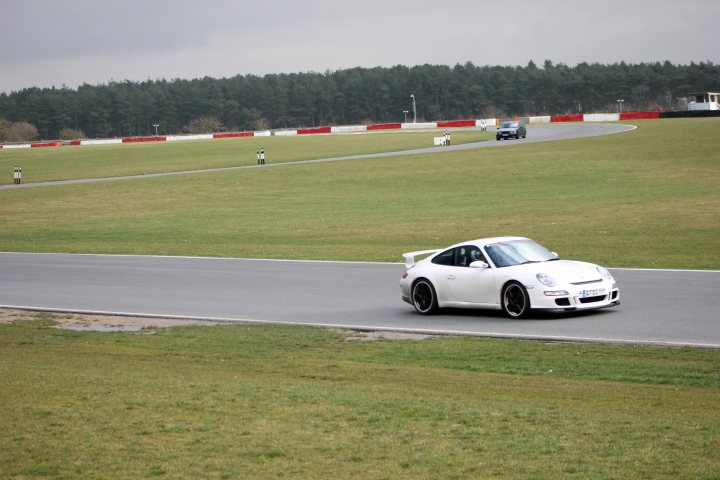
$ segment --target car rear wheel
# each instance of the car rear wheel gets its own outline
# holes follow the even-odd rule
[[[433,313],[438,309],[438,304],[435,289],[429,281],[425,279],[420,279],[413,285],[411,298],[414,307],[417,312],[423,315],[428,315]]]
[[[502,291],[502,308],[505,314],[511,318],[518,319],[526,317],[530,309],[530,302],[528,294],[523,285],[516,281],[512,281],[505,285]]]

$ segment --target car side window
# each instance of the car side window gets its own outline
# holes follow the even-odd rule
[[[472,263],[476,261],[481,261],[487,263],[488,263],[480,248],[479,248],[475,246],[470,246],[468,254],[470,258],[468,264],[468,266]]]
[[[487,263],[484,256],[479,248],[475,246],[470,245],[468,246],[463,246],[450,249],[436,256],[432,261],[432,263],[448,266],[469,267],[472,262],[480,260]]]
[[[455,266],[455,249],[453,248],[441,253],[432,259],[432,263],[442,265],[451,266]]]

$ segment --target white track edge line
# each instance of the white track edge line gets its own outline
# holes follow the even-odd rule
[[[283,259],[236,257],[187,256],[179,255],[157,255],[123,254],[82,253],[46,252],[8,252],[0,251],[0,255],[37,255],[78,256],[117,257],[150,258],[220,260],[232,260],[243,261],[303,263],[348,264],[383,265],[395,265],[400,266],[405,264],[402,262],[384,262],[339,260]],[[626,267],[606,267],[611,270],[622,271],[672,272],[701,273],[720,273],[720,270],[682,269]]]

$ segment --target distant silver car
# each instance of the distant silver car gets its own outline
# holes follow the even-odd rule
[[[503,122],[497,130],[496,133],[496,140],[506,139],[513,138],[517,139],[522,138],[526,138],[527,133],[526,128],[523,122],[519,121],[510,121],[506,122]]]

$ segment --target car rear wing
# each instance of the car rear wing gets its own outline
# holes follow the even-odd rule
[[[427,256],[436,253],[440,250],[435,249],[433,250],[427,250],[404,253],[403,252],[403,256],[405,260],[405,264],[406,268],[412,268],[416,263],[416,257],[423,256]]]

